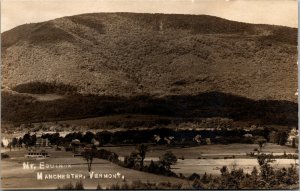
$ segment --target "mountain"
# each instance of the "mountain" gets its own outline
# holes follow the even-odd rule
[[[1,34],[2,40],[2,121],[15,122],[33,122],[88,118],[109,115],[137,114],[158,116],[157,121],[161,121],[160,116],[167,116],[175,120],[192,121],[201,118],[219,117],[232,119],[236,121],[244,121],[250,124],[273,124],[289,126],[297,126],[298,122],[297,90],[297,29],[280,26],[250,24],[231,21],[216,17],[204,15],[147,14],[129,13],[98,13],[65,17],[45,22],[22,25]]]
[[[177,95],[196,95],[201,93],[218,91],[257,100],[284,100],[298,102],[295,93],[297,89],[297,29],[280,26],[250,24],[231,21],[216,17],[203,15],[150,14],[128,13],[93,13],[60,18],[40,23],[35,23],[22,25],[1,34],[2,42],[2,87],[16,90],[21,89],[25,92],[31,90],[33,84],[59,84],[70,87],[80,94],[89,94],[105,96],[127,96],[148,95],[158,97]]]

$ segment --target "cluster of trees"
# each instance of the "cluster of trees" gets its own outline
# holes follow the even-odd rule
[[[26,35],[27,39],[28,39],[30,44],[34,44],[43,45],[47,44],[48,45],[52,43],[59,42],[68,42],[73,43],[75,40],[74,36],[71,34],[60,28],[54,26],[56,25],[50,22],[43,22],[41,23],[37,23],[32,27],[34,27],[32,31],[31,29],[30,35]]]
[[[298,186],[299,180],[299,174],[296,165],[292,164],[290,167],[284,168],[274,168],[271,164],[274,160],[272,155],[261,154],[257,156],[259,168],[254,167],[251,173],[245,173],[243,169],[235,166],[230,171],[227,166],[223,166],[220,170],[221,176],[215,176],[209,175],[209,176],[205,173],[202,177],[198,176],[194,176],[193,184],[193,188],[200,189],[286,189],[292,186]]]
[[[159,157],[159,161],[155,162],[151,160],[150,164],[145,166],[144,161],[145,157],[148,150],[148,146],[141,144],[141,145],[137,145],[136,150],[131,153],[130,155],[125,157],[124,160],[123,166],[134,169],[152,173],[157,174],[159,174],[167,176],[177,176],[176,174],[171,171],[171,165],[175,164],[177,162],[177,158],[171,151],[167,151],[166,153]]]
[[[256,143],[256,140],[260,137],[267,141],[272,140],[270,134],[272,129],[266,128],[262,130],[258,130],[246,131],[242,129],[237,129],[229,130],[225,129],[212,131],[210,130],[175,130],[168,128],[153,128],[155,129],[141,130],[132,130],[112,132],[104,131],[95,133],[89,132],[84,133],[86,134],[76,133],[72,133],[67,135],[64,139],[65,142],[69,142],[73,139],[78,139],[82,142],[90,143],[93,138],[100,142],[101,145],[108,144],[131,144],[152,143],[154,142],[154,138],[157,134],[161,139],[156,144],[167,144],[167,141],[163,138],[175,137],[171,144],[188,145],[194,145],[197,143],[193,139],[195,136],[200,135],[202,139],[210,138],[212,143],[230,144],[231,143]],[[283,145],[286,143],[288,136],[288,129],[282,130],[278,133],[281,141],[277,143]],[[244,137],[243,135],[250,133],[253,137]],[[204,142],[201,144],[205,144]]]
[[[4,159],[9,158],[9,155],[5,153],[1,153],[1,159]]]
[[[37,138],[35,134],[31,135],[28,133],[26,134],[22,137],[18,138],[14,137],[10,143],[9,142],[8,146],[10,149],[13,148],[21,148],[24,143],[25,147],[28,147],[35,146]]]
[[[142,144],[138,145],[137,144],[135,151],[132,152],[129,156],[125,156],[124,161],[120,161],[119,158],[118,154],[115,153],[104,149],[97,150],[95,146],[92,146],[87,148],[81,153],[84,160],[86,161],[89,173],[91,171],[94,158],[99,158],[103,159],[108,160],[116,164],[124,167],[142,171],[169,176],[174,176],[176,177],[177,175],[171,171],[171,165],[175,164],[177,162],[177,158],[172,152],[168,151],[159,158],[159,161],[155,162],[151,161],[149,165],[145,165],[144,162],[145,157],[148,150],[148,146]]]
[[[281,145],[285,145],[285,144],[287,141],[289,135],[287,131],[285,130],[281,130],[277,131],[278,132],[274,131],[270,132],[269,139],[270,142],[275,143]]]
[[[146,171],[152,173],[157,174],[161,174],[167,176],[173,176],[177,177],[177,176],[171,169],[171,165],[172,165],[176,164],[177,160],[177,158],[172,152],[168,151],[167,152],[160,157],[159,156],[159,161],[155,162],[153,162],[152,159],[149,165],[149,166],[146,167]]]
[[[240,129],[229,130],[225,129],[212,131],[208,130],[177,130],[177,131],[167,128],[154,128],[156,129],[140,130],[132,130],[112,132],[107,131],[103,131],[95,133],[88,131],[85,133],[78,132],[68,133],[65,137],[61,137],[59,133],[49,134],[47,133],[42,135],[41,138],[47,138],[52,145],[69,147],[68,146],[71,141],[77,138],[81,143],[88,144],[92,144],[93,139],[94,140],[98,141],[100,145],[111,144],[138,144],[147,143],[168,144],[168,142],[165,138],[171,137],[175,138],[169,143],[171,144],[184,146],[200,144],[206,144],[205,140],[197,143],[193,140],[195,136],[200,135],[201,139],[210,138],[212,143],[228,144],[233,143],[244,143],[255,144],[259,142],[259,140],[264,140],[264,142],[270,142],[282,145],[284,145],[288,138],[288,129],[276,131],[268,128],[261,130],[255,130],[248,132],[244,130]],[[35,145],[37,137],[33,134],[26,133],[23,137],[17,138],[13,138],[9,146],[13,148],[20,147],[24,144],[28,147]],[[253,134],[253,137],[243,137],[247,133]],[[154,136],[160,136],[160,141],[155,140]]]
[[[161,182],[157,183],[146,182],[146,183],[139,180],[135,181],[134,181],[131,183],[123,182],[125,183],[119,184],[117,183],[110,186],[108,189],[115,190],[131,190],[135,189],[140,190],[156,190],[160,189],[165,190],[163,189],[170,190],[178,190],[182,188],[182,183],[181,183]],[[96,189],[98,190],[102,190],[103,189],[100,184],[98,184]]]
[[[225,34],[254,34],[259,35],[265,31],[272,31],[270,35],[262,35],[268,37],[269,40],[281,42],[290,43],[295,45],[297,41],[296,37],[297,31],[293,29],[286,27],[277,27],[265,25],[251,25],[244,23],[225,20],[217,17],[201,15],[201,16],[184,15],[152,14],[153,15],[145,14],[139,14],[123,13],[119,14],[133,20],[138,21],[141,26],[147,27],[151,27],[155,30],[179,30],[177,29],[186,30],[190,30],[194,33]],[[160,26],[163,25],[163,27]]]
[[[142,190],[149,190],[166,189],[177,190],[182,188],[182,183],[178,183],[162,182],[156,183],[146,182],[146,183],[139,180],[137,180],[130,183],[126,182],[126,181],[120,184],[119,183],[115,183],[110,186],[106,187],[102,186],[101,185],[99,182],[96,188],[96,190],[135,190],[135,189]],[[60,186],[57,187],[58,190],[84,190],[84,186],[82,182],[80,181],[73,184],[71,182],[64,185]]]
[[[76,182],[75,184],[73,184],[70,182],[64,185],[60,186],[57,187],[57,190],[84,190],[84,186],[82,181],[80,181]]]
[[[42,138],[48,138],[51,144],[58,145],[63,145],[66,143],[70,143],[72,140],[77,139],[82,143],[91,144],[93,139],[99,141],[100,145],[111,144],[132,144],[151,143],[155,142],[155,135],[159,136],[161,139],[155,143],[159,144],[168,144],[168,142],[163,138],[174,137],[174,141],[170,142],[173,144],[189,145],[193,145],[197,143],[192,139],[197,135],[201,135],[202,138],[211,138],[212,142],[217,143],[254,143],[254,138],[243,137],[244,131],[236,130],[230,131],[224,130],[223,132],[203,130],[201,131],[190,131],[186,130],[176,131],[166,128],[155,128],[157,129],[145,130],[135,130],[121,131],[115,132],[103,131],[95,133],[89,131],[85,133],[77,132],[67,134],[65,137],[60,137],[58,133],[52,134],[46,134],[42,135]],[[217,138],[215,137],[220,136]]]
[[[105,28],[101,21],[92,15],[79,15],[75,17],[69,17],[70,20],[75,23],[81,25],[88,27],[95,30],[99,33],[101,34],[105,34]],[[79,31],[74,30],[77,34],[81,34],[77,32]],[[85,35],[84,38],[85,38],[89,35]]]
[[[298,188],[299,179],[299,175],[296,164],[291,164],[291,167],[277,168],[271,165],[275,161],[273,155],[263,154],[264,153],[257,155],[257,157],[259,168],[253,167],[251,173],[245,173],[243,169],[235,165],[230,170],[227,166],[223,166],[220,170],[220,175],[209,175],[206,173],[200,176],[199,174],[195,173],[188,177],[181,175],[180,178],[193,182],[188,185],[187,189],[277,189]],[[162,156],[161,156],[159,161],[155,163],[151,161],[150,165],[141,167],[141,160],[134,160],[138,165],[138,169],[137,169],[132,166],[126,166],[125,160],[123,165],[128,168],[133,168],[137,170],[141,170],[152,173],[177,177],[177,175],[170,170],[170,165],[176,163],[177,159],[171,152],[167,152]],[[116,189],[132,189],[169,188],[178,189],[182,188],[182,183],[162,183],[158,184],[148,183],[143,183],[139,181],[137,183],[133,183],[130,185],[125,182],[123,185],[114,184],[111,188]],[[140,157],[144,156],[146,147],[140,145],[135,149],[137,149],[135,157]],[[102,189],[98,183],[97,189]]]

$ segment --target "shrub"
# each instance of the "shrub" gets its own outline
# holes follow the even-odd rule
[[[171,151],[167,151],[165,154],[160,157],[159,158],[159,162],[163,165],[165,169],[169,170],[170,169],[170,165],[172,165],[176,163],[177,162],[177,158]]]
[[[188,177],[188,179],[193,181],[197,179],[200,179],[200,175],[196,173],[194,173]]]
[[[120,190],[121,189],[118,183],[113,184],[110,188],[110,189],[115,190]]]
[[[72,183],[71,182],[69,183],[62,186],[61,188],[59,185],[57,189],[60,190],[73,190],[74,188]]]
[[[1,153],[1,159],[3,159],[10,158],[8,154],[4,153]]]
[[[96,157],[103,159],[108,160],[112,162],[116,163],[120,160],[117,158],[119,158],[118,154],[115,153],[104,149],[100,149],[100,151],[99,149],[96,155]]]
[[[79,182],[76,182],[75,186],[70,182],[62,186],[63,187],[58,186],[57,189],[60,190],[84,190],[83,184],[80,180]]]
[[[102,188],[98,182],[96,189],[97,190],[102,190]]]
[[[74,188],[76,190],[84,190],[84,187],[82,181],[78,181],[80,182],[76,182],[76,184]]]

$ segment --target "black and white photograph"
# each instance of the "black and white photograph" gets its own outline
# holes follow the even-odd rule
[[[294,0],[1,0],[1,172],[1,190],[100,190],[104,189],[111,190],[250,190],[299,190],[298,112],[298,1]]]

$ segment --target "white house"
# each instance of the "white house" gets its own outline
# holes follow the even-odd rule
[[[292,128],[294,129],[291,129],[290,133],[289,133],[286,145],[291,145],[298,146],[299,137],[298,130],[296,128]]]
[[[197,135],[193,138],[193,142],[194,141],[198,143],[201,143],[201,135],[197,134],[199,135]]]
[[[248,133],[243,135],[245,137],[253,137],[253,135]]]
[[[4,147],[7,147],[12,140],[10,139],[8,139],[4,137],[2,139],[2,145],[3,143]]]

